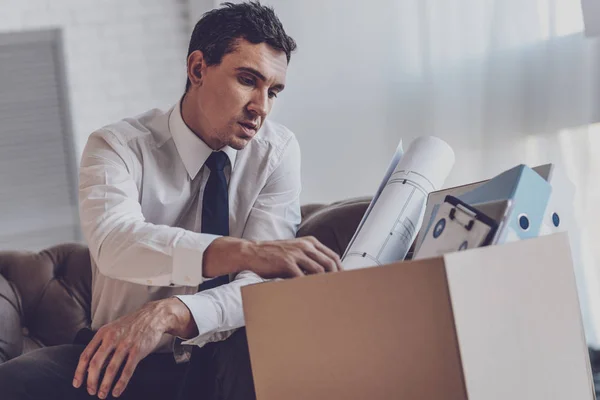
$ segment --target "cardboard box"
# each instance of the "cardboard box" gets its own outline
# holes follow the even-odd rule
[[[547,400],[552,399],[591,400],[595,398],[567,234],[562,233],[507,244],[454,253],[436,258],[393,264],[387,266],[266,283],[244,287],[242,292],[251,360],[258,400],[423,399]]]

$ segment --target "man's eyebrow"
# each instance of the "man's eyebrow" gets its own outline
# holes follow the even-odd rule
[[[237,67],[236,71],[249,73],[255,76],[262,81],[266,81],[266,77],[256,69],[249,67]],[[274,89],[280,92],[285,88],[285,85],[281,84],[277,84],[273,86],[273,90]]]

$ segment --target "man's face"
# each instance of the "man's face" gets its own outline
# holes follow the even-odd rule
[[[206,63],[202,60],[202,52],[196,52],[196,57],[190,54],[188,71],[200,70],[200,78],[190,78],[192,85],[186,96],[191,105],[192,121],[186,121],[202,138],[208,145],[215,149],[228,145],[237,150],[243,149],[261,127],[270,112],[276,97],[284,89],[287,67],[287,59],[285,53],[274,49],[265,43],[256,44],[240,39],[234,52],[225,55],[219,65],[206,67]]]

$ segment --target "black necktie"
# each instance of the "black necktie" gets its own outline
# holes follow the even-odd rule
[[[229,236],[229,223],[228,190],[227,181],[224,172],[228,159],[227,155],[220,151],[212,153],[204,164],[211,170],[204,192],[203,196],[201,232],[206,233],[224,236]],[[227,274],[202,283],[199,287],[199,291],[205,290],[229,283],[229,278]]]

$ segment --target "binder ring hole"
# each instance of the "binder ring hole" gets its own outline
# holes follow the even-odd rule
[[[553,224],[555,227],[559,227],[560,223],[560,219],[559,215],[555,212],[554,214],[553,212],[552,218]]]
[[[435,226],[433,232],[433,238],[436,239],[442,234],[445,228],[446,224],[446,220],[443,218],[438,221],[438,222]]]
[[[526,214],[520,214],[518,217],[518,219],[519,225],[523,231],[528,231],[530,227],[530,222]]]

